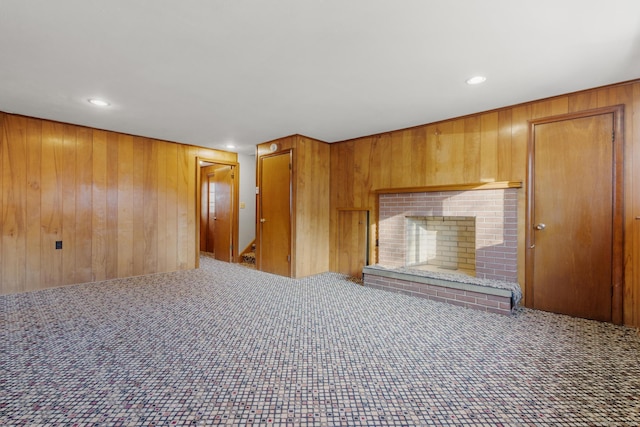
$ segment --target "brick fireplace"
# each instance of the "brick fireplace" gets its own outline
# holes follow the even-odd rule
[[[416,243],[409,245],[409,230],[415,229],[414,218],[435,218],[443,222],[442,232],[450,235],[445,238],[462,239],[451,243],[452,246],[471,246],[475,256],[475,277],[513,282],[517,281],[517,188],[506,188],[501,189],[379,194],[379,264],[388,267],[401,267],[425,263],[417,262],[408,246],[416,247]],[[475,243],[470,243],[466,232],[444,230],[457,218],[466,223],[475,219]],[[471,269],[467,261],[470,257],[465,259],[463,270]],[[452,261],[447,266],[454,270],[457,262]],[[430,236],[436,240],[437,229]],[[425,221],[425,232],[429,231]]]
[[[517,182],[495,183],[429,188],[379,190],[378,264],[364,267],[364,285],[379,289],[500,314],[510,314],[523,296],[517,280],[517,192],[522,183]]]

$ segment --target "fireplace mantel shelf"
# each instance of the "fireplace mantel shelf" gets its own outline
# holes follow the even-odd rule
[[[418,187],[401,187],[376,189],[374,193],[381,194],[408,193],[431,192],[456,191],[487,190],[513,188],[522,188],[522,181],[499,181],[497,182],[488,182],[464,184],[454,184]]]

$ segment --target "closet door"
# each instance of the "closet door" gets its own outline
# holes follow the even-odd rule
[[[259,181],[259,199],[260,215],[258,224],[259,242],[257,249],[258,268],[263,271],[285,276],[291,276],[291,221],[292,189],[291,150],[284,153],[260,157],[261,163]]]

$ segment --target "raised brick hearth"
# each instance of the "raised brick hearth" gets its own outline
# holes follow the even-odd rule
[[[460,306],[476,310],[506,315],[510,314],[517,304],[521,295],[516,286],[507,282],[501,283],[493,281],[492,286],[488,286],[482,279],[474,280],[470,279],[471,283],[464,283],[451,278],[435,277],[419,275],[405,271],[389,270],[373,267],[364,267],[365,286],[373,288]]]

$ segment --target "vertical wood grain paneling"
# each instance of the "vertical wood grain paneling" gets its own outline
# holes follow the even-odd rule
[[[63,156],[64,152],[63,142],[64,128],[62,124],[52,122],[42,121],[42,149],[41,190],[41,244],[40,248],[42,273],[42,287],[57,286],[66,283],[63,276],[62,250],[55,250],[55,242],[62,239],[62,205],[63,199],[62,182]],[[6,282],[2,281],[4,287]]]
[[[27,225],[26,248],[26,289],[40,289],[42,280],[41,271],[41,255],[40,251],[41,243],[41,229],[40,225],[41,207],[41,201],[40,197],[41,191],[42,147],[42,128],[41,121],[31,118],[27,118],[27,185],[26,189],[27,193],[26,219]]]
[[[187,252],[193,249],[189,247],[188,224],[188,207],[189,193],[188,182],[189,178],[188,155],[188,147],[182,145],[178,147],[178,171],[177,175],[178,195],[178,204],[177,208],[178,222],[177,237],[178,269],[184,269],[188,268],[188,259]]]
[[[144,179],[143,185],[144,191],[144,207],[143,211],[144,225],[144,273],[147,274],[156,270],[158,261],[158,236],[157,232],[158,226],[158,145],[149,139],[144,142],[144,157],[143,161]]]
[[[26,194],[27,172],[26,119],[21,117],[20,119],[7,124],[4,131],[4,141],[12,141],[12,144],[3,144],[2,150],[3,164],[2,172],[3,192],[3,208],[1,218],[3,225],[1,242],[3,249],[3,254],[0,265],[3,281],[7,281],[10,292],[19,292],[24,290],[26,286],[25,262],[26,250]]]
[[[480,138],[480,178],[479,182],[492,182],[497,181],[498,173],[498,127],[499,117],[497,112],[480,115],[480,127],[481,131]]]
[[[64,125],[62,167],[61,171],[62,181],[62,214],[63,218],[62,227],[62,234],[63,248],[61,251],[63,263],[63,273],[64,284],[69,284],[76,283],[76,254],[77,250],[76,241],[77,236],[76,229],[76,186],[77,172],[76,168],[77,142],[77,127],[70,125]]]
[[[354,188],[353,186],[349,185],[352,189],[352,205],[360,207],[367,206],[369,195],[373,188],[371,176],[371,150],[372,146],[371,142],[364,144],[360,144],[356,147],[354,143],[351,147],[353,162],[354,181],[362,183],[362,185]],[[348,201],[349,199],[342,201],[348,205],[349,205]],[[357,153],[354,151],[357,147]]]
[[[166,237],[166,245],[164,249],[166,261],[166,271],[174,271],[178,269],[177,256],[177,231],[178,217],[177,213],[178,197],[178,154],[177,145],[168,143],[166,146],[166,159],[167,163],[166,170],[167,183],[166,218],[164,233]]]
[[[412,143],[409,131],[403,130],[391,134],[391,162],[393,166],[393,172],[391,177],[392,187],[398,187],[411,186],[411,171]]]
[[[187,244],[189,249],[187,251],[187,265],[192,267],[196,266],[198,254],[196,250],[196,235],[197,229],[196,220],[199,208],[197,207],[195,202],[186,202],[187,212]],[[188,146],[186,148],[187,158],[192,160],[186,162],[187,169],[186,172],[188,200],[195,200],[197,188],[196,187],[196,167],[195,160],[199,154],[204,154],[196,147]]]
[[[481,129],[481,122],[479,116],[472,116],[464,119],[464,145],[465,149],[464,156],[464,182],[480,182],[481,152],[481,137],[480,133]]]
[[[412,147],[410,151],[412,154],[410,158],[411,165],[410,170],[410,177],[411,185],[424,185],[427,169],[427,131],[430,130],[429,127],[422,126],[407,130],[403,136],[409,140]]]
[[[511,178],[512,172],[512,155],[511,151],[512,143],[512,110],[502,110],[498,112],[498,129],[497,152],[497,181],[507,181]]]
[[[91,210],[92,220],[92,264],[93,280],[99,281],[107,279],[107,231],[108,227],[107,216],[107,162],[108,158],[107,153],[107,135],[105,131],[94,131],[92,141],[93,146],[92,153],[92,206]]]
[[[294,151],[294,181],[296,185],[294,192],[295,207],[293,224],[294,229],[293,264],[292,273],[294,277],[302,277],[327,271],[329,270],[329,181],[330,148],[328,144],[301,136],[297,136]]]
[[[344,172],[340,180],[336,183],[337,189],[336,194],[338,198],[338,206],[339,206],[351,203],[354,199],[354,195],[355,187],[351,184],[355,178],[353,175],[354,171],[354,144],[347,142],[337,151],[337,167]]]
[[[157,194],[157,216],[155,220],[156,224],[155,231],[156,237],[156,252],[157,264],[154,270],[163,271],[168,271],[167,266],[167,254],[166,250],[167,242],[166,226],[167,222],[167,148],[167,144],[159,141],[155,143],[158,147],[157,152],[156,182],[157,184],[156,190]]]
[[[597,108],[598,104],[596,95],[594,91],[589,91],[585,92],[579,92],[568,96],[568,108],[569,112],[583,111]]]
[[[118,176],[119,153],[118,134],[112,132],[108,132],[106,142],[107,148],[107,228],[105,231],[107,244],[105,261],[107,278],[113,278],[118,277],[118,200],[119,195]]]
[[[465,155],[464,120],[455,121],[438,124],[433,133],[433,142],[435,145],[435,163],[431,168],[435,171],[431,179],[422,185],[447,184],[451,182],[463,182],[464,180],[466,153]]]
[[[81,282],[88,282],[93,280],[92,263],[92,238],[93,234],[92,223],[92,212],[93,154],[92,132],[90,128],[79,127],[76,134],[77,142],[76,169],[76,206],[75,204],[76,218],[75,264],[76,272],[74,283]]]
[[[145,179],[145,165],[144,167],[146,147],[149,142],[146,138],[134,137],[133,142],[133,180],[133,213],[134,211],[133,219],[134,223],[133,232],[133,275],[144,275],[146,270],[145,265],[147,261],[145,250],[145,235],[146,229],[145,204]]]
[[[118,198],[117,202],[118,210],[117,261],[117,271],[118,277],[128,277],[134,275],[133,270],[134,215],[134,174],[132,173],[134,165],[134,151],[133,136],[120,134],[118,137]]]
[[[0,294],[13,293],[69,284],[195,267],[197,252],[195,246],[195,153],[212,160],[237,161],[237,154],[201,148],[4,113],[0,113]],[[55,250],[55,241],[62,241],[63,249]]]

